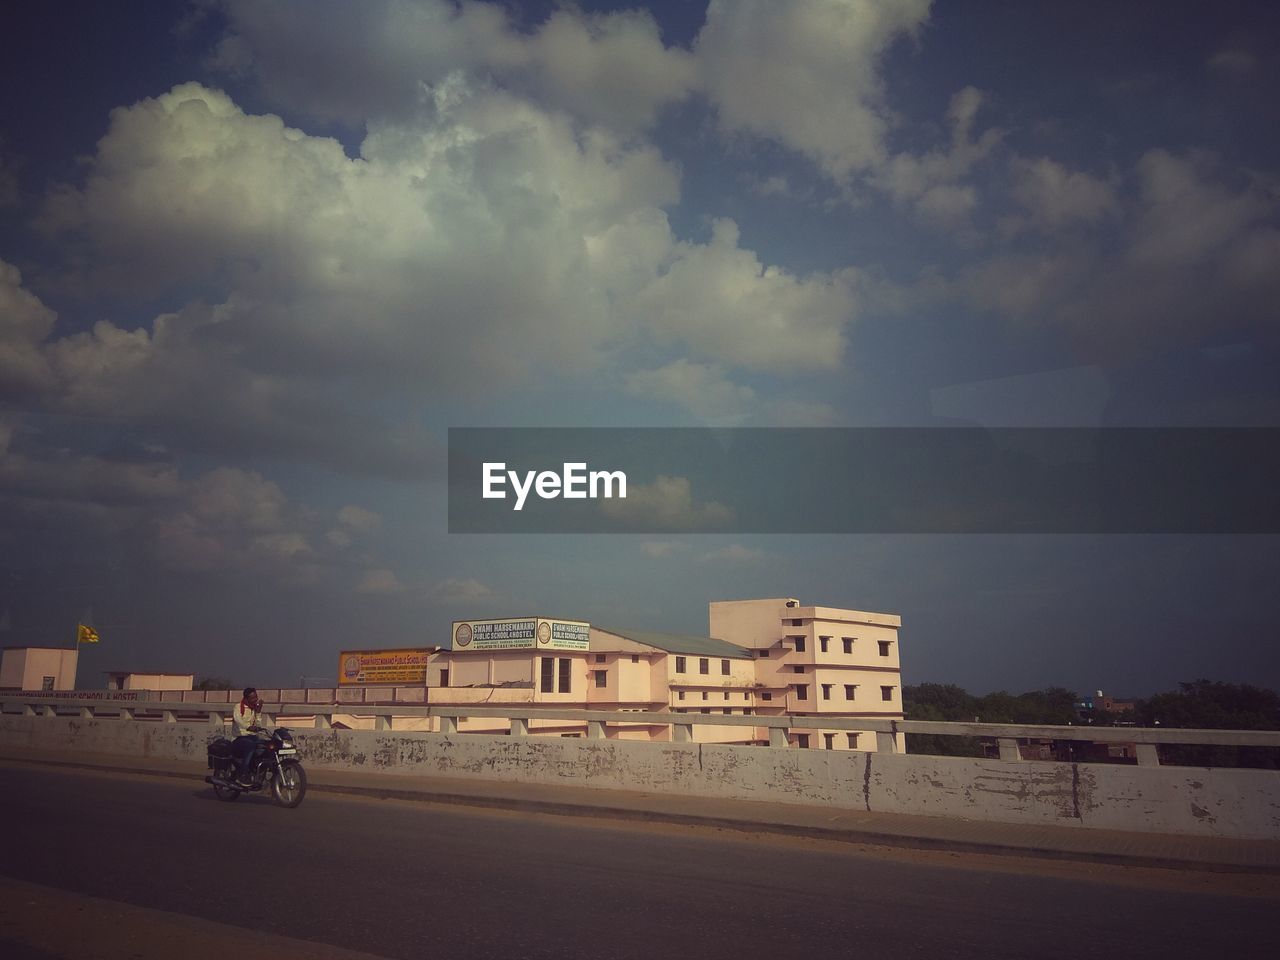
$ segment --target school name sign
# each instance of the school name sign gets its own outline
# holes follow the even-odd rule
[[[590,625],[586,622],[534,617],[492,620],[453,621],[453,647],[454,651],[531,650],[535,649],[554,650],[588,650]]]

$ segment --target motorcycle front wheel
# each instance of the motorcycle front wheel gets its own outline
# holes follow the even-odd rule
[[[277,776],[272,779],[272,791],[275,802],[287,808],[295,808],[301,803],[305,795],[307,785],[305,772],[300,764],[294,763],[286,763],[281,768]]]

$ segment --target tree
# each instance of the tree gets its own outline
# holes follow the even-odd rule
[[[1135,710],[1143,725],[1171,728],[1199,729],[1280,730],[1280,694],[1265,688],[1200,679],[1192,682],[1181,682],[1177,691],[1162,693],[1137,702]],[[1240,766],[1280,768],[1280,749],[1264,747],[1173,745],[1161,745],[1159,750],[1162,763],[1203,766]]]
[[[214,691],[231,690],[235,688],[229,679],[222,677],[201,677],[194,685],[193,689],[204,691]]]

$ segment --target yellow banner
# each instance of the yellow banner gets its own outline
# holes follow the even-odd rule
[[[432,648],[411,648],[409,649],[345,651],[340,654],[338,677],[339,685],[359,685],[378,684],[401,685],[425,684],[429,656]]]
[[[79,623],[77,631],[77,643],[99,643],[99,635],[93,628]]]

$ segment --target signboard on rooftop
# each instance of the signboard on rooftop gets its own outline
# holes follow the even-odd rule
[[[343,651],[340,655],[338,677],[340,685],[360,685],[379,684],[408,685],[425,684],[429,656],[432,648],[407,648],[407,649]]]
[[[588,650],[590,625],[586,622],[548,618],[533,617],[495,620],[453,621],[453,648],[454,652],[509,650]]]

